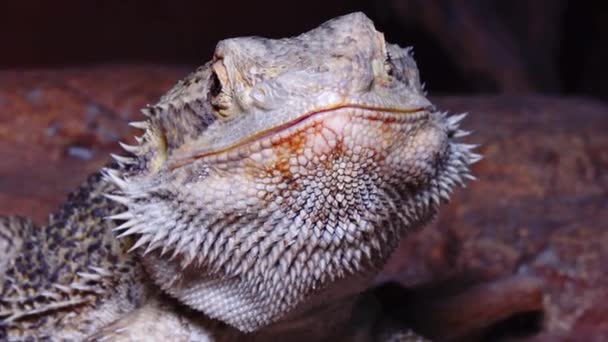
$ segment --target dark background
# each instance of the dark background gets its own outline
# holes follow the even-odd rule
[[[388,41],[415,47],[416,57],[429,90],[433,93],[465,94],[476,93],[529,93],[587,95],[608,100],[608,87],[604,86],[608,75],[604,61],[608,60],[608,8],[607,1],[543,0],[452,0],[373,0],[241,1],[150,0],[146,1],[118,0],[95,1],[91,0],[21,0],[0,3],[0,69],[16,69],[78,66],[105,63],[146,63],[200,65],[209,58],[217,41],[224,38],[246,35],[285,37],[303,32],[332,17],[357,10],[364,11],[386,35]]]

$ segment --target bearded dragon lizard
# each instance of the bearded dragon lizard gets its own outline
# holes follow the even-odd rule
[[[351,310],[350,299],[365,288],[390,255],[404,234],[425,224],[449,196],[454,186],[473,178],[468,167],[481,157],[472,152],[473,147],[456,141],[468,133],[458,128],[463,115],[450,116],[437,110],[425,96],[411,50],[387,43],[364,13],[354,13],[328,21],[317,28],[296,37],[276,40],[254,37],[228,39],[218,43],[212,60],[178,83],[155,104],[142,109],[146,120],[130,124],[145,131],[134,146],[122,144],[129,156],[114,156],[115,162],[89,178],[41,228],[26,219],[12,216],[0,219],[0,340],[217,340],[233,338],[277,339],[281,336],[324,338],[337,327],[322,314]]]

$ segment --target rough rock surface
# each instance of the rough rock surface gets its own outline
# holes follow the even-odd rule
[[[473,169],[479,180],[464,190],[459,190],[432,225],[406,239],[378,280],[380,286],[372,292],[381,310],[389,312],[397,321],[405,320],[429,336],[444,339],[505,339],[519,338],[536,341],[608,339],[608,248],[608,118],[608,105],[580,98],[526,97],[442,97],[434,100],[444,109],[453,112],[467,111],[471,113],[463,126],[475,131],[469,141],[480,144],[485,158]],[[48,71],[1,71],[0,77],[0,215],[17,214],[30,216],[40,223],[86,175],[106,163],[110,152],[118,152],[117,140],[129,141],[132,133],[125,123],[139,117],[138,108],[155,100],[189,70],[155,66],[107,66],[97,68]]]

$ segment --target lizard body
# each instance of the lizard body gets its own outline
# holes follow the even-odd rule
[[[18,339],[80,339],[90,333],[114,321],[116,317],[126,313],[142,304],[147,295],[147,291],[142,270],[135,255],[126,253],[129,244],[128,240],[119,241],[114,238],[111,230],[115,225],[104,218],[121,209],[102,194],[113,189],[112,185],[102,180],[103,176],[99,173],[92,176],[78,189],[69,196],[68,200],[56,214],[51,215],[48,225],[37,227],[23,218],[6,218],[0,221],[0,230],[11,234],[0,235],[9,237],[5,241],[20,242],[20,246],[7,256],[1,255],[8,263],[0,276],[1,283],[0,302],[0,338]]]
[[[314,322],[321,332],[314,340],[330,336],[336,324],[322,324],[322,312],[350,311],[351,298],[364,289],[407,231],[423,226],[436,212],[441,202],[447,200],[453,187],[470,178],[469,165],[479,159],[470,146],[455,141],[467,133],[457,128],[464,115],[452,116],[437,111],[425,96],[411,51],[388,43],[365,15],[356,13],[334,19],[300,36],[278,40],[251,37],[230,39],[218,43],[213,59],[173,87],[157,104],[143,108],[146,120],[132,124],[145,131],[135,146],[124,145],[130,157],[115,156],[116,162],[88,179],[45,227],[35,227],[25,219],[7,218],[0,221],[0,246],[7,246],[0,265],[0,339],[69,339],[134,340],[147,338],[183,340],[203,340],[239,338],[277,339],[312,330],[301,322]]]

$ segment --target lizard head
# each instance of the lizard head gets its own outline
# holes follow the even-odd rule
[[[136,146],[124,146],[134,157],[116,157],[123,166],[105,173],[119,188],[111,197],[125,205],[129,210],[113,218],[125,221],[117,230],[137,237],[133,249],[140,252],[149,273],[163,290],[188,306],[245,331],[255,331],[279,319],[316,296],[331,293],[336,284],[354,284],[369,277],[381,267],[404,233],[429,221],[442,200],[447,200],[453,186],[470,177],[468,165],[478,159],[469,146],[455,142],[465,132],[457,129],[461,116],[451,116],[436,111],[424,94],[411,50],[388,44],[365,15],[356,13],[330,20],[314,30],[292,38],[276,40],[253,37],[223,40],[218,44],[213,59],[178,84],[155,105],[143,109],[148,120],[133,124],[146,130]]]

